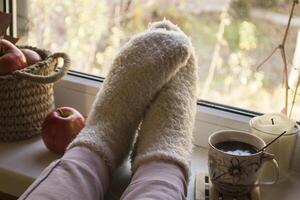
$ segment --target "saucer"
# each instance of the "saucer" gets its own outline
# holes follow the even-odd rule
[[[241,196],[234,196],[226,195],[221,193],[215,189],[214,188],[207,173],[201,172],[201,171],[196,174],[195,181],[195,200],[260,200],[260,191],[259,187],[255,187],[253,190],[245,195]]]

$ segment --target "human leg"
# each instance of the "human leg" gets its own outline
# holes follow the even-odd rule
[[[192,148],[192,134],[196,109],[196,75],[193,64],[190,70],[184,66],[161,91],[148,110],[143,121],[140,129],[135,152],[133,156],[133,172],[142,164],[151,160],[163,160],[178,164],[182,169],[188,179],[189,165],[189,160]],[[188,63],[194,63],[191,59]]]
[[[143,33],[136,36],[124,45],[115,59],[102,87],[97,96],[88,119],[85,127],[70,145],[69,149],[75,146],[85,146],[98,153],[108,166],[111,173],[123,160],[128,154],[137,128],[147,108],[159,90],[178,72],[181,67],[185,65],[191,53],[192,47],[190,41],[183,33],[175,31],[158,28],[159,29],[150,29]]]
[[[63,159],[51,165],[25,193],[21,198],[25,199],[29,196],[34,199],[50,193],[49,199],[62,199],[61,195],[67,198],[74,199],[89,192],[80,192],[80,186],[76,182],[86,181],[85,176],[90,176],[81,165],[90,165],[83,162],[84,157],[78,156],[72,154],[79,147],[88,148],[91,153],[100,156],[101,165],[106,166],[110,175],[128,154],[134,135],[135,131],[143,116],[147,107],[154,98],[157,93],[186,62],[191,52],[191,45],[189,40],[184,34],[169,30],[159,29],[150,29],[144,33],[138,35],[128,42],[121,50],[113,62],[111,69],[99,93],[98,93],[85,127],[70,145]],[[103,186],[102,192],[96,191],[92,197],[98,194],[102,197],[106,187]],[[63,160],[71,155],[78,160]],[[99,176],[100,181],[107,178]],[[106,174],[106,170],[103,168],[102,173]],[[93,178],[94,182],[99,182],[99,180]],[[89,173],[94,174],[93,169]],[[67,177],[63,178],[62,173]],[[65,190],[58,190],[63,187]],[[105,181],[101,185],[106,185]],[[61,191],[56,194],[55,191]]]
[[[57,200],[61,199],[68,200],[83,200],[81,199],[90,200],[103,200],[104,196],[109,184],[109,171],[103,160],[99,159],[99,157],[96,153],[85,147],[75,147],[70,150],[60,159],[50,164],[42,173],[39,177],[26,191],[18,200]]]
[[[174,200],[178,199],[182,200],[185,199],[185,195],[187,190],[187,185],[184,174],[180,168],[175,164],[162,161],[151,161],[144,164],[139,167],[134,174],[131,181],[129,185],[125,191],[122,195],[121,199],[124,200],[154,199],[157,200]]]
[[[124,199],[156,199],[154,200],[165,199],[184,199],[182,194],[186,194],[186,185],[189,175],[190,159],[192,148],[192,133],[196,109],[196,98],[197,67],[194,54],[188,59],[187,66],[182,67],[178,73],[165,85],[147,111],[140,128],[138,138],[132,158],[132,169],[135,174],[130,185],[122,197]],[[151,170],[141,173],[141,169],[144,169],[151,164],[152,168],[155,161],[163,162],[169,165],[161,165]],[[134,194],[144,191],[136,198],[134,198]],[[177,167],[177,171],[169,170]],[[159,186],[160,190],[153,190]],[[151,185],[157,181],[156,186]],[[163,197],[161,193],[165,193]]]

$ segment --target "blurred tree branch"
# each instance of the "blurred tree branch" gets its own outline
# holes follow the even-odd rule
[[[283,79],[285,87],[285,106],[283,111],[287,116],[288,112],[288,100],[289,95],[288,74],[288,70],[286,54],[285,47],[286,41],[290,27],[291,19],[292,19],[295,7],[299,2],[298,0],[294,0],[292,6],[289,17],[288,21],[284,34],[282,41],[278,46],[274,48],[272,52],[256,67],[257,70],[271,58],[278,49],[280,50],[281,55],[283,63]],[[294,95],[296,95],[297,92],[296,91]],[[293,100],[293,104],[296,103]],[[290,114],[292,111],[293,110],[290,110]],[[292,104],[292,109],[293,107],[293,105]],[[295,99],[295,98],[296,97],[292,98]]]
[[[230,24],[229,23],[229,19],[228,14],[231,2],[231,0],[227,0],[227,1],[221,13],[220,18],[220,23],[219,28],[217,34],[217,41],[215,45],[214,50],[212,57],[211,63],[210,65],[208,74],[203,87],[201,97],[204,97],[207,93],[208,92],[215,73],[215,71],[219,62],[220,56],[221,45],[224,43],[224,33],[226,25]]]

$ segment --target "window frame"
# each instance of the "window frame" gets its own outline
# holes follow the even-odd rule
[[[17,37],[17,0],[2,0],[0,7],[2,11],[8,13],[12,15],[12,20],[10,25],[7,30],[6,34],[9,36],[13,37]]]

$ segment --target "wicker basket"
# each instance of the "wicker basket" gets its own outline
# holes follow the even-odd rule
[[[18,48],[27,48],[36,51],[41,57],[43,60],[24,69],[15,71],[9,75],[0,76],[0,141],[5,142],[16,141],[30,138],[41,133],[41,126],[45,117],[54,107],[53,84],[56,81],[62,78],[67,72],[70,65],[70,58],[64,53],[56,53],[52,54],[48,51],[28,46],[21,46]],[[63,58],[63,66],[57,70],[56,69],[59,64],[59,58]]]

